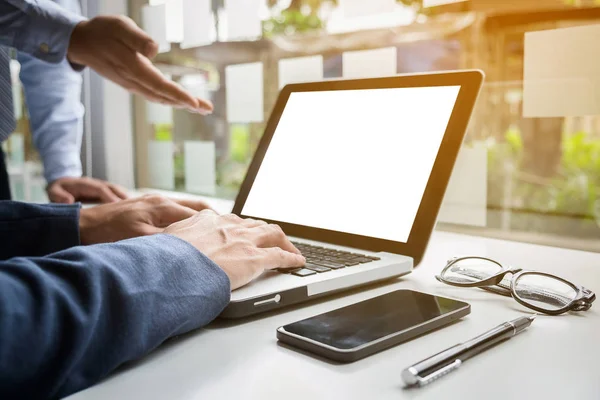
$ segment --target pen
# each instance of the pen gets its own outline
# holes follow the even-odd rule
[[[407,386],[423,386],[457,369],[466,360],[482,352],[495,344],[510,338],[521,332],[529,326],[536,317],[533,315],[528,317],[521,317],[504,323],[466,342],[458,344],[413,365],[402,371],[402,378]]]

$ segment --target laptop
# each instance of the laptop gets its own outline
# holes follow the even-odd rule
[[[307,259],[305,267],[288,270],[269,270],[249,284],[232,292],[230,302],[220,317],[239,318],[281,308],[356,287],[394,278],[410,273],[419,263],[426,248],[484,76],[480,70],[461,71],[352,80],[337,80],[286,85],[281,91],[234,205],[233,214],[278,224]]]

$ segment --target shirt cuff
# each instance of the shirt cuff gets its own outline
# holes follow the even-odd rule
[[[43,154],[42,158],[44,162],[44,177],[48,185],[49,185],[59,178],[69,177],[73,177],[77,178],[82,176],[82,166],[78,155],[71,157],[65,152],[63,155],[64,159],[49,157]],[[62,153],[58,153],[59,157]]]
[[[22,51],[44,61],[52,63],[57,63],[65,59],[67,54],[72,32],[77,24],[86,20],[86,18],[66,10],[57,5],[51,1],[45,0],[42,5],[38,4],[30,4],[26,12],[28,20],[26,24],[28,33],[17,36],[15,46],[18,50]],[[76,65],[72,65],[76,70],[80,68]]]
[[[18,202],[0,202],[0,212],[0,229],[0,240],[3,244],[0,248],[0,260],[21,256],[28,257],[34,257],[43,256],[75,246],[80,245],[79,232],[79,218],[80,204],[67,205],[49,204],[34,204]]]

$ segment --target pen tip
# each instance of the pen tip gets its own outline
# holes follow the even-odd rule
[[[535,319],[537,315],[538,314],[534,314],[530,316],[529,319],[531,321],[535,320]]]

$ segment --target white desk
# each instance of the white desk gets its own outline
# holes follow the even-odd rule
[[[203,329],[169,341],[144,359],[121,369],[103,382],[69,398],[73,400],[115,399],[253,399],[260,400],[373,399],[538,399],[600,399],[600,299],[589,311],[556,317],[541,316],[522,334],[469,360],[458,370],[426,387],[418,389],[403,389],[399,372],[411,364],[459,342],[467,340],[505,321],[523,314],[527,310],[511,299],[477,289],[454,288],[437,282],[434,278],[449,257],[457,255],[482,255],[525,268],[555,273],[600,293],[600,254],[435,232],[424,260],[415,272],[391,284],[340,295],[280,312],[238,322],[217,321]],[[463,300],[472,304],[472,313],[458,323],[351,364],[333,364],[279,345],[274,330],[279,326],[400,288],[409,288]]]

